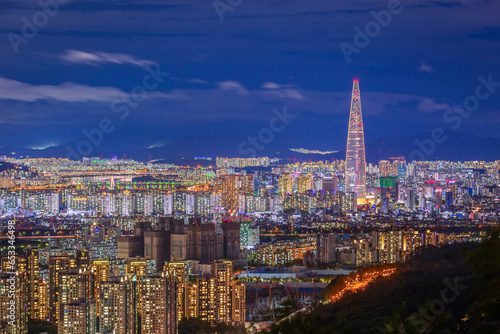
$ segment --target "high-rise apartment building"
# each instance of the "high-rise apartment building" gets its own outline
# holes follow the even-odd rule
[[[288,194],[292,194],[293,192],[293,185],[292,174],[288,173],[282,173],[278,181],[278,192],[281,196],[281,198],[286,198],[284,197]]]
[[[403,231],[392,231],[382,232],[374,231],[372,234],[372,239],[373,247],[375,250],[374,261],[384,263],[393,263],[401,261],[402,252],[404,241],[405,236]]]
[[[222,222],[223,238],[223,243],[224,251],[223,258],[229,260],[238,260],[240,255],[240,224],[235,222],[230,222],[224,221]]]
[[[358,266],[361,266],[373,261],[373,254],[374,253],[370,252],[369,243],[367,240],[354,240],[353,247],[352,252],[353,250],[353,256],[352,263]]]
[[[196,259],[203,263],[208,263],[212,261],[223,257],[223,236],[215,233],[215,224],[201,224],[195,223],[188,225],[188,240],[187,259]]]
[[[230,284],[231,294],[231,301],[230,299],[231,311],[230,322],[237,324],[245,324],[246,304],[246,288],[244,284],[233,280]]]
[[[379,160],[379,173],[381,177],[386,177],[391,176],[391,162],[387,160]]]
[[[166,270],[173,272],[176,278],[178,290],[177,297],[177,315],[178,319],[199,317],[201,320],[213,322],[224,322],[232,324],[243,324],[245,320],[245,288],[244,284],[232,280],[232,261],[214,261],[209,268],[205,267],[206,272],[196,276],[196,282],[187,281],[187,275],[193,263],[186,262],[170,262]]]
[[[134,334],[138,332],[137,291],[137,276],[127,276],[125,277],[112,277],[109,281],[101,282],[100,295],[99,327],[100,333],[105,334],[111,333],[118,334]]]
[[[217,192],[221,193],[222,199],[222,205],[226,210],[230,211],[234,211],[238,210],[238,195],[241,193],[254,194],[254,184],[252,175],[223,175],[218,178],[214,180],[214,188]]]
[[[96,334],[96,317],[95,300],[91,299],[89,300],[76,300],[62,305],[61,312],[62,317],[58,326],[58,334]]]
[[[93,263],[92,270],[94,277],[94,298],[96,301],[96,312],[98,317],[100,314],[100,294],[101,282],[109,281],[110,275],[110,265],[109,261],[105,260],[95,260]]]
[[[87,268],[80,268],[72,268],[67,271],[61,272],[59,273],[58,286],[58,328],[61,329],[65,328],[69,324],[64,324],[61,320],[65,317],[64,313],[65,305],[71,304],[76,301],[85,302],[93,299],[94,283],[93,285],[94,280],[92,275]],[[93,311],[95,313],[95,305]]]
[[[25,254],[26,262],[26,267],[28,290],[28,302],[29,312],[30,318],[34,319],[47,320],[42,317],[42,313],[46,313],[41,311],[40,288],[40,283],[41,279],[39,273],[40,270],[39,265],[39,253],[37,249],[28,249]]]
[[[305,193],[308,191],[313,189],[313,177],[311,173],[303,173],[299,175],[297,183],[297,191],[300,193]]]
[[[354,192],[347,192],[343,198],[341,205],[342,207],[342,211],[345,213],[352,213],[357,212],[357,202],[358,204],[356,193]]]
[[[185,300],[185,290],[191,287],[195,287],[192,283],[187,280],[187,273],[188,263],[179,261],[177,262],[171,262],[166,266],[165,270],[173,273],[175,280],[177,289],[176,293],[177,309],[177,315],[178,321],[185,317],[197,317],[196,313],[191,316],[187,306],[190,301]],[[195,309],[196,311],[196,304]]]
[[[336,260],[336,235],[329,233],[318,233],[316,240],[316,260],[319,265],[330,264]]]
[[[41,319],[45,321],[48,319],[49,306],[48,302],[49,296],[49,286],[46,280],[40,280],[38,285],[39,287],[39,319]]]
[[[61,273],[68,271],[72,268],[77,268],[77,259],[72,256],[57,256],[49,258],[49,314],[49,321],[56,323],[58,319],[59,313],[58,314],[60,298],[59,287],[59,277]]]
[[[157,334],[173,334],[177,332],[176,284],[173,272],[168,272],[164,271],[153,275],[142,277],[142,302],[141,329],[142,333]]]
[[[232,265],[231,261],[215,261],[212,265],[212,274],[200,275],[197,278],[196,286],[198,290],[197,312],[200,319],[212,322],[243,323],[245,318],[245,287],[242,283],[232,280]],[[189,289],[186,293],[190,293]]]
[[[240,241],[241,247],[253,247],[259,245],[260,241],[260,230],[259,226],[252,226],[252,222],[243,222],[241,223],[240,224]]]
[[[5,323],[9,326],[7,330],[8,334],[23,334],[27,333],[28,309],[26,305],[28,301],[28,285],[26,273],[4,273],[6,272],[0,274],[0,323]]]
[[[154,230],[148,230],[144,232],[144,257],[154,259],[156,263],[157,267],[157,271],[161,271],[164,262],[169,260],[170,248],[170,231],[162,229]]]
[[[337,191],[337,179],[334,175],[333,177],[325,177],[323,180],[322,186],[322,190],[327,191],[334,190],[332,191]]]
[[[137,281],[137,310],[138,314],[141,314],[142,310],[142,277],[148,274],[147,266],[147,262],[143,260],[138,260],[134,261],[130,261],[126,266],[126,276],[131,277],[135,276]]]

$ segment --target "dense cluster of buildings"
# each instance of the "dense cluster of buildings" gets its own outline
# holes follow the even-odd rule
[[[245,286],[232,279],[233,267],[305,265],[309,267],[356,266],[403,261],[418,247],[475,238],[429,229],[451,222],[465,226],[487,225],[497,221],[499,213],[499,179],[500,162],[406,162],[402,156],[374,164],[366,164],[365,198],[360,203],[357,191],[350,191],[346,185],[346,162],[341,160],[276,164],[264,158],[259,165],[270,163],[266,170],[252,172],[238,166],[245,163],[226,159],[222,168],[186,167],[99,160],[62,163],[32,159],[24,162],[30,167],[4,173],[0,194],[0,209],[5,220],[17,217],[19,230],[31,235],[66,236],[49,240],[48,246],[31,249],[25,254],[17,253],[18,273],[14,285],[19,301],[16,327],[21,333],[29,318],[47,320],[57,325],[61,333],[129,333],[141,328],[150,333],[170,333],[183,317],[232,324],[244,324],[247,307]],[[0,319],[7,320],[8,300],[4,298],[0,303]],[[0,288],[6,291],[13,286],[2,269]],[[351,226],[357,233],[331,232]],[[393,227],[403,220],[415,228]]]
[[[349,192],[345,184],[345,163],[341,161],[285,164],[273,167],[267,172],[248,173],[243,169],[231,174],[220,174],[200,167],[169,170],[168,179],[146,181],[126,176],[131,171],[102,176],[102,182],[78,182],[73,179],[81,176],[61,177],[57,180],[51,180],[47,173],[37,173],[35,178],[3,177],[0,186],[0,212],[4,215],[20,214],[25,216],[50,215],[80,215],[120,217],[175,215],[180,214],[202,217],[213,221],[221,214],[251,214],[265,212],[279,214],[283,212],[298,211],[310,214],[352,214],[362,209],[381,214],[395,212],[420,213],[426,215],[441,215],[446,211],[462,208],[472,208],[478,197],[483,197],[488,204],[494,205],[494,199],[500,192],[498,185],[500,162],[455,163],[451,162],[407,162],[401,157],[386,161],[380,161],[379,165],[368,164],[366,169],[365,206],[360,209],[357,192]],[[193,175],[210,175],[199,179]],[[156,174],[155,169],[143,173]],[[116,181],[121,178],[129,179],[124,182]]]
[[[136,333],[140,330],[144,333],[176,333],[177,323],[183,318],[196,318],[212,322],[225,322],[229,324],[243,324],[245,319],[245,286],[232,278],[233,262],[226,260],[217,260],[202,264],[197,261],[185,261],[167,262],[159,269],[150,270],[145,261],[124,258],[126,270],[122,275],[116,275],[116,261],[102,260],[90,260],[88,252],[78,252],[74,255],[53,256],[49,258],[48,273],[44,273],[40,266],[38,250],[32,249],[18,256],[15,280],[16,296],[15,326],[9,326],[3,323],[10,333],[27,333],[27,319],[47,320],[57,325],[58,333],[121,333],[125,334]],[[4,320],[9,312],[7,295],[2,292],[0,300],[0,315]],[[10,290],[10,276],[3,272],[0,276],[0,292]],[[6,268],[6,260],[5,256],[2,260],[2,268]]]
[[[305,254],[309,251],[310,252],[316,249],[316,242],[309,237],[308,239],[299,241],[281,241],[270,243],[264,243],[259,247],[252,251],[250,257],[250,261],[257,265],[270,266],[282,266],[294,264],[297,260],[301,265]]]
[[[197,260],[203,263],[211,262],[217,259],[224,259],[236,261],[240,260],[240,224],[224,221],[220,224],[202,224],[200,220],[190,220],[186,225],[183,219],[175,219],[171,217],[160,217],[158,224],[153,228],[149,223],[139,222],[135,228],[134,235],[122,236],[118,237],[118,257],[123,258],[145,257],[150,258],[160,265],[167,261]]]

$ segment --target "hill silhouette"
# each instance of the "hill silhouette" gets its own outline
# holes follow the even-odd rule
[[[356,293],[348,293],[336,303],[318,306],[310,314],[302,314],[271,328],[272,334],[285,333],[289,334],[302,333],[389,333],[498,333],[500,329],[499,323],[500,315],[499,293],[500,265],[500,242],[496,231],[490,239],[482,243],[464,243],[425,248],[399,267],[394,275],[378,279],[363,291]]]

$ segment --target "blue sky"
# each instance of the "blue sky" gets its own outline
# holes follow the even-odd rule
[[[205,154],[237,156],[239,144],[269,125],[274,108],[282,109],[286,105],[288,112],[296,116],[260,153],[271,154],[292,147],[326,150],[343,150],[345,146],[352,79],[359,78],[367,143],[383,137],[403,135],[417,137],[438,127],[454,132],[499,138],[500,86],[455,130],[443,121],[443,114],[452,106],[475,94],[479,75],[500,83],[500,1],[400,1],[401,10],[356,54],[352,54],[349,64],[340,47],[341,42],[354,45],[355,27],[364,30],[367,23],[374,21],[371,11],[387,10],[390,1],[261,0],[219,1],[233,4],[221,20],[211,0],[133,1],[69,1],[53,14],[33,37],[26,38],[16,53],[10,40],[14,34],[23,37],[23,17],[30,22],[42,9],[36,1],[6,1],[0,6],[0,147],[14,144],[27,148],[74,145],[85,138],[81,131],[96,129],[103,118],[110,118],[114,127],[92,151],[92,155],[162,147],[164,154],[193,156]],[[112,110],[112,103],[142,84],[148,70],[157,67],[170,74],[122,119]]]

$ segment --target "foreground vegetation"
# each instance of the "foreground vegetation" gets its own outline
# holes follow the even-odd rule
[[[303,334],[346,333],[500,333],[500,239],[497,231],[484,243],[465,243],[426,248],[399,267],[393,275],[380,278],[366,287],[365,291],[355,293],[347,292],[338,302],[319,306],[308,314],[300,314],[271,328],[271,333]]]
[[[224,323],[217,323],[213,324],[207,321],[200,320],[199,318],[192,318],[188,319],[184,318],[179,322],[178,329],[178,334],[241,334],[246,333],[245,328],[242,326],[235,327]]]

